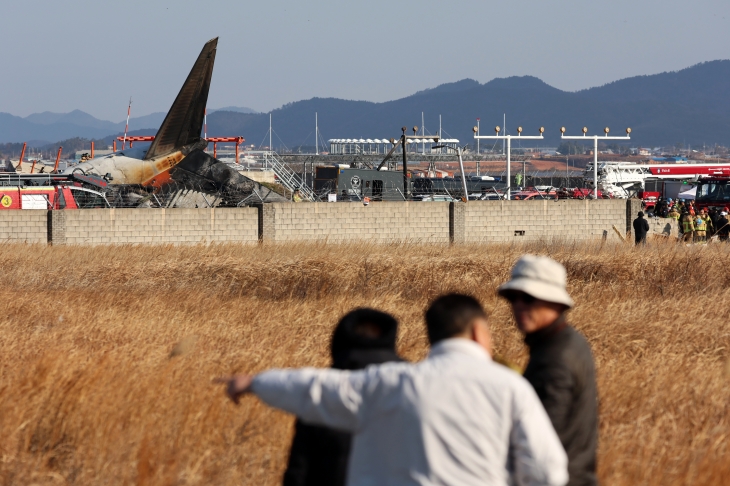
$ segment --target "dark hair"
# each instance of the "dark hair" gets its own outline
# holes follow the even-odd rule
[[[643,211],[639,211],[638,213],[638,217],[643,217],[644,215]]]
[[[358,308],[346,314],[338,323],[333,333],[330,348],[335,367],[341,368],[340,364],[353,349],[385,349],[394,351],[396,342],[398,322],[392,315],[370,308]]]
[[[477,300],[470,296],[455,293],[442,296],[432,302],[425,315],[429,342],[432,344],[462,334],[470,329],[471,324],[475,318],[487,318],[487,314]]]

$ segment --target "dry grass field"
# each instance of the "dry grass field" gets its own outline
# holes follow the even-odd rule
[[[727,484],[730,470],[730,245],[693,246],[653,245],[643,248],[596,244],[515,246],[317,245],[173,247],[60,247],[5,245],[0,250],[0,297],[5,306],[0,321],[0,483],[5,485],[108,484],[168,485],[179,484],[277,484],[285,466],[293,419],[248,397],[238,407],[227,401],[220,386],[211,385],[212,377],[238,371],[302,365],[327,366],[328,337],[339,316],[356,306],[374,306],[393,313],[401,320],[399,350],[410,360],[422,359],[428,350],[421,318],[429,299],[448,291],[471,292],[489,308],[498,353],[523,365],[527,352],[510,321],[507,306],[495,297],[495,287],[507,278],[512,263],[524,252],[548,254],[567,265],[570,290],[578,304],[570,319],[589,339],[597,361],[601,408],[599,467],[601,482],[607,485]]]

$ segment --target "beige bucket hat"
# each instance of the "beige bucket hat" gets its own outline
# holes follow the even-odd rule
[[[517,262],[512,269],[510,280],[498,288],[498,295],[505,297],[512,291],[523,292],[533,297],[544,301],[562,304],[571,308],[575,305],[566,290],[566,271],[563,265],[548,257],[531,255],[523,255]]]

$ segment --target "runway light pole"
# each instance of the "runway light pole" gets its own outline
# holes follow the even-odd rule
[[[561,140],[582,140],[593,139],[594,143],[593,183],[594,187],[594,199],[598,199],[597,190],[598,192],[597,183],[598,149],[598,140],[630,140],[631,128],[626,128],[626,136],[610,136],[608,135],[610,131],[609,127],[604,127],[604,136],[597,135],[591,136],[587,136],[588,128],[584,127],[582,128],[583,136],[565,136],[566,127],[561,127]]]
[[[477,135],[479,132],[480,118],[478,118],[476,119],[477,123],[477,133],[476,131]],[[480,153],[479,140],[477,137],[477,151],[476,149],[477,155]],[[477,175],[479,175],[478,173]]]
[[[494,128],[497,135],[491,136],[482,136],[478,135],[479,131],[478,127],[474,126],[473,130],[475,139],[497,139],[506,140],[507,148],[506,152],[507,160],[507,174],[506,199],[511,200],[510,188],[511,190],[511,170],[510,166],[511,162],[511,139],[514,138],[522,140],[524,139],[531,140],[540,140],[544,139],[543,135],[544,131],[544,127],[539,128],[540,136],[520,136],[523,130],[521,126],[517,129],[518,134],[516,136],[512,135],[499,135],[502,128],[498,126]]]

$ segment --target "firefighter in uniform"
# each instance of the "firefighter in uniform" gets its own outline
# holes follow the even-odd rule
[[[681,224],[683,236],[683,241],[693,241],[694,235],[694,224],[693,220],[688,211],[685,209],[682,214],[681,219]]]
[[[668,213],[667,217],[671,218],[678,222],[679,222],[680,216],[680,214],[676,207],[672,207],[670,211]]]
[[[704,242],[706,239],[706,233],[707,227],[706,223],[702,217],[698,215],[694,217],[695,221],[695,241],[700,242]]]
[[[708,213],[707,208],[702,208],[700,211],[700,218],[704,221],[706,229],[706,236],[705,240],[710,236],[714,235],[714,227],[712,219]]]

